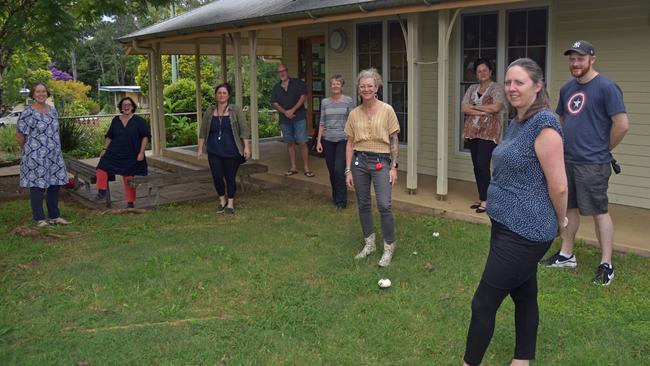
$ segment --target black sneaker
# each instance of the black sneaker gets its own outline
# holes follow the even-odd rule
[[[126,209],[130,209],[134,208],[134,203],[132,202],[128,202],[126,206]]]
[[[225,207],[224,211],[226,212],[224,213],[231,215],[235,214],[235,210],[234,208],[226,207]]]
[[[571,255],[571,257],[566,257],[560,254],[560,250],[551,256],[543,260],[541,263],[547,266],[547,267],[560,268],[564,267],[573,268],[577,267],[577,261],[575,255]]]
[[[219,203],[216,210],[216,213],[224,213],[225,207]]]
[[[605,286],[610,285],[614,277],[614,270],[613,266],[607,263],[603,263],[598,266],[596,275],[592,280],[594,284],[599,285]]]

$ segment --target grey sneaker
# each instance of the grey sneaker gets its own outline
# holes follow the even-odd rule
[[[229,215],[235,214],[235,209],[233,208],[227,207],[226,206],[224,210],[225,214],[231,214]]]
[[[361,251],[355,256],[355,259],[361,259],[366,257],[376,251],[375,236],[374,232],[373,234],[372,234],[368,237],[364,239],[365,243],[365,245]]]
[[[39,228],[45,227],[49,225],[49,222],[46,220],[39,220],[38,222],[37,220],[36,226]]]
[[[216,213],[224,213],[225,209],[225,206],[224,206],[219,203],[216,210]]]
[[[51,219],[49,220],[49,224],[56,225],[69,225],[70,223],[70,222],[61,217],[57,217],[59,218]]]
[[[387,244],[385,241],[384,244],[384,251],[382,256],[378,264],[381,267],[386,267],[390,265],[395,249],[396,245],[396,241],[391,244]]]

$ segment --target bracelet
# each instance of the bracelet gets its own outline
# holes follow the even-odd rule
[[[345,175],[349,175],[352,174],[352,173],[351,169],[347,168],[349,169],[345,169],[344,173]]]

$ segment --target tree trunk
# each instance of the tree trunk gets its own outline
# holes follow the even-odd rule
[[[77,63],[76,54],[76,50],[73,46],[70,51],[70,56],[72,72],[72,76],[74,81],[77,81]]]

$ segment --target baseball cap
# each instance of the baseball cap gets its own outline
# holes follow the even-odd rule
[[[583,40],[578,40],[574,42],[573,42],[570,48],[566,49],[564,53],[565,56],[570,54],[572,52],[576,52],[583,56],[586,55],[594,56],[595,54],[595,50],[593,46],[590,42]]]

